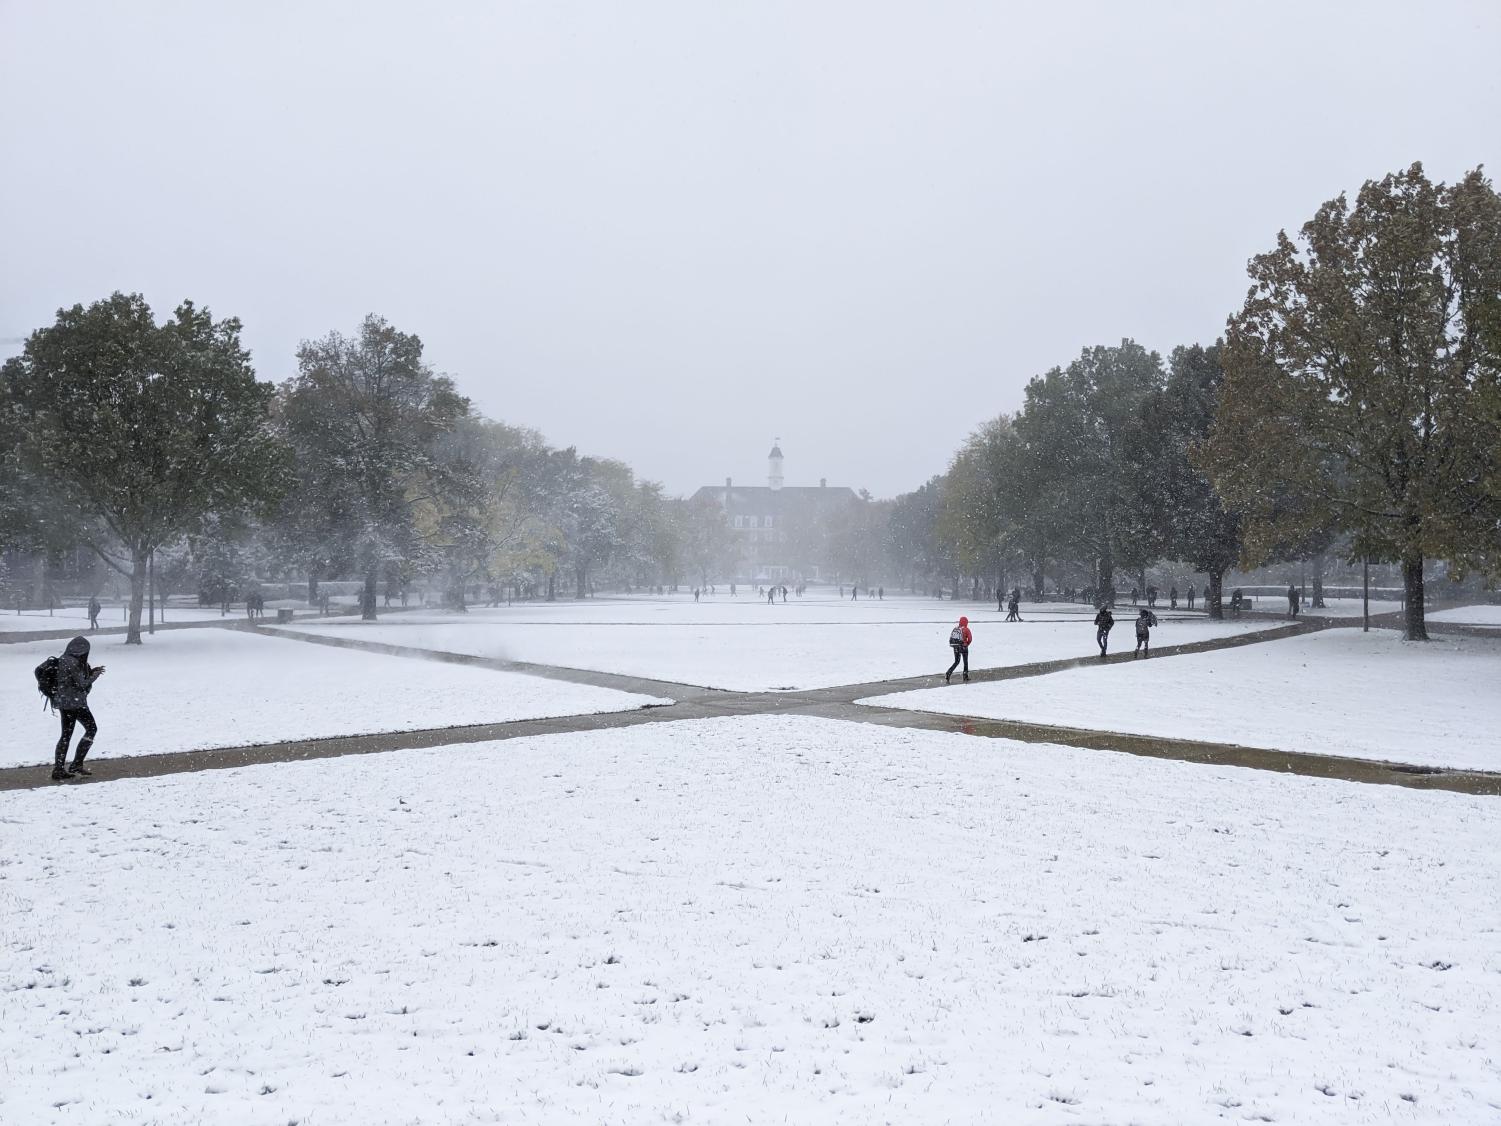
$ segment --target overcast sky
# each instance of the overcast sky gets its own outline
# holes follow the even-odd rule
[[[763,484],[771,440],[781,437],[788,484],[841,483],[889,496],[921,485],[980,421],[1017,408],[1027,379],[1093,345],[1130,336],[1157,350],[1214,338],[1246,293],[1245,262],[1335,194],[1417,160],[1446,181],[1483,162],[1494,176],[1501,142],[1501,3],[785,3],[149,3],[0,0],[0,356],[65,306],[120,290],[143,292],[161,316],[185,296],[242,320],[262,378],[286,379],[298,340],[354,327],[370,311],[423,338],[427,357],[491,416],[540,429],[552,443],[620,459],[677,493],[727,477]]]

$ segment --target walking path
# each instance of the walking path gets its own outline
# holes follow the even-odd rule
[[[1224,765],[1348,781],[1501,796],[1501,773],[1470,772],[1280,750],[860,705],[862,698],[936,685],[935,675],[788,692],[738,692],[639,677],[430,650],[340,636],[316,636],[247,622],[195,622],[198,627],[248,629],[311,644],[480,667],[672,699],[675,703],[619,712],[378,734],[334,737],[187,752],[89,760],[95,775],[77,784],[412,749],[463,745],[537,736],[740,715],[791,714],[873,725],[959,733],[984,738],[1058,744],[1212,765]],[[1332,619],[1311,619],[1260,632],[1160,648],[1151,659],[1239,647],[1347,625]],[[995,681],[1039,676],[1077,667],[1132,663],[1132,654],[1122,653],[1105,658],[1083,657],[971,672],[972,681]],[[46,767],[0,768],[0,792],[51,786]]]

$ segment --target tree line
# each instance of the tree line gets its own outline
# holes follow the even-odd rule
[[[0,549],[50,554],[85,547],[129,582],[127,642],[138,642],[149,567],[160,562],[163,583],[228,593],[257,578],[306,576],[308,601],[318,602],[320,581],[355,577],[362,582],[362,615],[372,619],[387,592],[416,582],[437,583],[457,609],[475,588],[555,597],[560,584],[582,598],[598,577],[620,585],[676,583],[681,576],[718,574],[733,554],[733,540],[719,506],[673,498],[620,462],[548,446],[537,432],[488,419],[424,360],[421,339],[370,315],[351,337],[335,332],[298,348],[296,374],[277,387],[256,378],[236,318],[218,319],[187,301],[160,325],[141,295],[120,294],[63,310],[0,369]]]
[[[1084,571],[1093,591],[1113,591],[1119,571],[1135,578],[1159,561],[1178,561],[1207,576],[1208,612],[1221,616],[1221,580],[1226,570],[1333,553],[1401,566],[1409,639],[1425,639],[1424,564],[1443,560],[1453,576],[1501,572],[1501,199],[1479,168],[1452,185],[1434,184],[1416,164],[1323,204],[1295,237],[1280,233],[1272,250],[1251,259],[1249,293],[1219,341],[1176,347],[1165,360],[1129,339],[1116,346],[1085,348],[1077,358],[1029,381],[1021,410],[994,418],[968,437],[945,473],[893,503],[888,530],[888,552],[908,573],[982,577],[1003,588],[1006,575],[1026,575],[1040,595],[1048,570]]]

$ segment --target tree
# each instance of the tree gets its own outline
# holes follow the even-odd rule
[[[1206,461],[1221,492],[1247,516],[1247,552],[1253,563],[1273,542],[1294,540],[1315,526],[1334,527],[1352,536],[1354,552],[1401,563],[1406,597],[1406,637],[1425,640],[1424,563],[1429,558],[1445,558],[1459,574],[1470,567],[1494,569],[1501,560],[1501,496],[1485,482],[1496,468],[1496,397],[1501,364],[1489,331],[1501,302],[1501,199],[1477,169],[1453,187],[1431,183],[1418,163],[1363,186],[1352,209],[1343,195],[1322,205],[1295,241],[1282,231],[1273,250],[1251,260],[1252,287],[1242,310],[1230,320],[1224,359],[1226,385]]]
[[[419,519],[432,482],[441,472],[436,453],[437,442],[469,414],[469,401],[457,393],[450,378],[435,375],[423,361],[420,338],[398,331],[381,318],[370,314],[352,339],[336,332],[298,347],[298,374],[283,389],[282,415],[288,436],[296,451],[300,480],[300,525],[315,543],[321,530],[325,539],[344,539],[342,546],[356,562],[364,581],[362,618],[375,619],[378,581],[384,567],[420,561],[430,547]]]
[[[1036,500],[1044,516],[1059,529],[1063,549],[1094,561],[1095,585],[1108,598],[1117,565],[1140,566],[1151,560],[1153,545],[1142,542],[1143,521],[1133,503],[1130,431],[1139,424],[1142,402],[1164,382],[1160,357],[1128,339],[1117,347],[1087,347],[1067,369],[1054,369],[1028,383],[1024,408],[1015,421],[1016,430],[1027,447],[1031,464],[1027,473],[1040,492]]]
[[[686,558],[693,567],[702,585],[706,587],[712,577],[726,570],[732,578],[738,543],[723,508],[717,500],[710,498],[683,501],[682,516]]]
[[[1225,508],[1208,475],[1197,465],[1198,452],[1212,428],[1223,383],[1222,346],[1218,343],[1207,348],[1198,345],[1176,348],[1170,356],[1167,386],[1148,400],[1146,413],[1160,429],[1161,441],[1156,448],[1154,468],[1143,467],[1140,479],[1149,483],[1142,505],[1164,514],[1163,541],[1169,554],[1209,576],[1203,602],[1210,618],[1223,619],[1222,598],[1223,575],[1238,559],[1241,546],[1239,515]]]
[[[235,318],[215,322],[208,311],[185,302],[160,326],[142,296],[117,293],[102,301],[59,311],[55,324],[32,333],[21,355],[6,362],[0,374],[26,428],[21,456],[35,476],[46,481],[58,513],[78,515],[79,536],[110,566],[131,578],[127,644],[140,644],[140,618],[151,552],[195,529],[207,515],[266,507],[278,493],[284,463],[281,449],[266,426],[272,386],[257,382]]]

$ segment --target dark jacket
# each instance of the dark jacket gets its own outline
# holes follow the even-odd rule
[[[57,689],[54,698],[55,706],[64,711],[87,708],[87,696],[98,675],[88,664],[90,645],[86,638],[79,636],[69,642],[58,664]]]
[[[1107,607],[1102,607],[1095,617],[1095,625],[1101,629],[1107,630],[1113,627],[1114,621],[1113,615]]]

